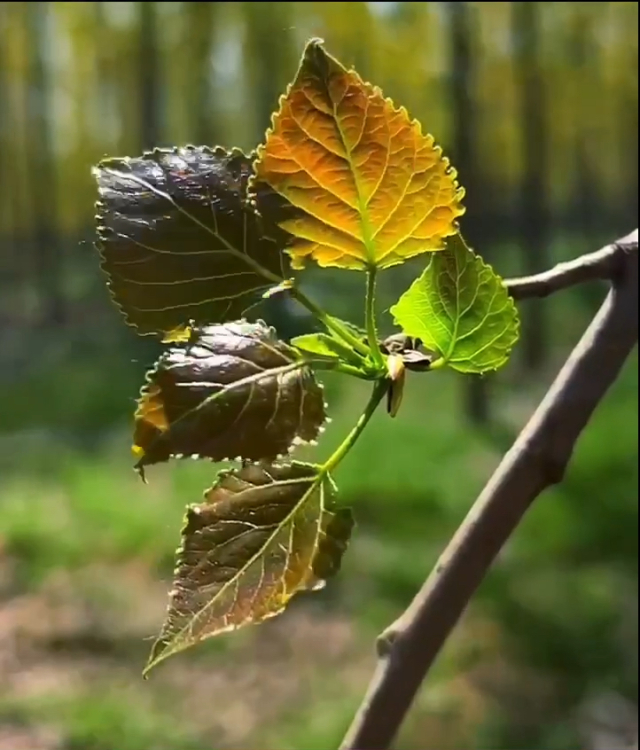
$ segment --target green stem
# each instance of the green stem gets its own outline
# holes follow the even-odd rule
[[[356,352],[367,358],[370,353],[369,348],[336,320],[330,316],[309,298],[294,283],[286,284],[292,297],[305,307],[321,322],[328,328],[353,347]],[[246,263],[257,273],[278,286],[283,285],[283,279],[266,269],[245,253],[241,253],[209,227],[198,220],[194,219],[205,231],[211,233],[219,240],[223,242],[231,254],[241,258]],[[147,183],[143,183],[145,188],[149,187]]]
[[[389,384],[387,379],[383,379],[376,382],[369,400],[363,412],[353,428],[343,441],[325,463],[321,467],[321,473],[326,474],[333,471],[344,458],[354,445],[374,413],[380,402],[386,394]]]
[[[377,270],[375,266],[370,266],[367,271],[367,282],[365,304],[365,323],[369,345],[371,349],[374,362],[380,367],[384,367],[384,359],[379,345],[376,327],[375,316],[375,294]]]
[[[431,363],[429,367],[429,371],[441,369],[447,365],[447,359],[443,357],[439,357],[441,358],[436,359]]]
[[[355,351],[366,357],[369,353],[369,348],[346,328],[328,314],[317,305],[303,292],[296,285],[290,288],[290,294],[302,305],[308,310],[328,329],[334,332],[343,340],[352,346]]]
[[[309,358],[305,360],[312,367],[317,370],[325,370],[344,373],[350,376],[365,380],[372,380],[372,375],[364,369],[359,368],[341,360],[334,360]]]

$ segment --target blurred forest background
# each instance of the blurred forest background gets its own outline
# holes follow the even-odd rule
[[[178,463],[152,470],[148,487],[131,472],[130,427],[135,397],[159,346],[127,329],[108,296],[92,242],[95,190],[89,167],[105,155],[136,155],[150,146],[192,143],[253,148],[261,139],[308,36],[321,36],[328,49],[420,119],[450,155],[468,192],[462,230],[502,276],[534,272],[601,246],[638,226],[638,4],[634,2],[2,2],[0,6],[0,750],[327,750],[336,747],[364,690],[374,664],[373,635],[405,607],[602,299],[604,286],[577,288],[540,303],[522,303],[523,339],[505,373],[481,381],[453,376],[412,375],[398,420],[379,414],[337,476],[343,502],[353,505],[359,523],[340,575],[321,593],[298,598],[282,618],[211,642],[162,666],[145,684],[139,677],[150,643],[163,618],[184,505],[198,500],[216,471],[210,464]],[[612,750],[637,745],[637,492],[637,358],[633,359],[585,432],[564,484],[541,498],[485,583],[417,700],[397,745],[397,749]],[[306,277],[314,295],[337,314],[360,323],[361,278],[355,273],[310,270]],[[326,455],[350,426],[366,398],[366,387],[337,378],[326,382],[333,421],[319,452]],[[423,259],[383,274],[380,325],[391,332],[388,308],[420,269]],[[285,337],[311,325],[300,310],[274,301],[264,313]]]

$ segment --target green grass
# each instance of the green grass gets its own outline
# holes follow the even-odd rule
[[[17,726],[34,724],[64,729],[64,750],[149,750],[202,750],[201,741],[186,727],[180,727],[167,715],[166,706],[156,705],[145,696],[122,685],[117,690],[107,685],[95,685],[93,690],[84,694],[53,696],[32,701],[0,703],[0,724]]]
[[[564,484],[539,499],[480,592],[475,611],[485,612],[506,634],[502,650],[518,663],[545,665],[565,695],[567,715],[574,709],[576,684],[610,685],[628,692],[637,689],[637,674],[624,673],[618,637],[620,592],[637,580],[637,358],[633,359],[582,437]],[[400,415],[393,420],[381,409],[336,474],[341,500],[354,508],[358,524],[340,575],[321,594],[310,595],[294,606],[346,618],[355,630],[361,654],[369,654],[375,631],[393,618],[410,599],[500,458],[498,449],[489,436],[475,433],[464,424],[460,412],[461,377],[439,375],[411,375]],[[80,582],[79,571],[96,563],[124,578],[111,581],[126,599],[129,582],[122,566],[135,561],[148,569],[150,577],[169,577],[185,505],[197,501],[213,480],[217,467],[205,462],[181,461],[149,469],[147,486],[133,473],[126,425],[121,424],[105,432],[87,449],[52,432],[23,438],[25,442],[4,451],[4,471],[0,488],[0,549],[14,564],[13,593],[40,592],[61,572]],[[106,677],[102,687],[90,681],[79,692],[12,701],[0,692],[0,720],[54,725],[63,729],[66,750],[179,750],[217,747],[182,715],[170,712],[175,695],[163,682],[136,683],[148,644],[140,642],[123,678]],[[365,685],[342,687],[320,663],[309,682],[310,705],[293,704],[256,729],[254,747],[327,749],[335,746]],[[332,418],[321,447],[304,455],[323,458],[336,446],[356,419],[368,396],[368,385],[328,379],[327,392]],[[226,669],[263,639],[266,650],[271,625],[225,637],[176,660],[189,669],[206,664]],[[434,713],[432,697],[461,670],[459,652],[450,650],[437,669],[437,681],[411,727]],[[507,410],[529,413],[534,397],[505,390],[504,384],[497,395]],[[261,666],[262,650],[251,669],[283,670],[293,680],[299,667],[298,654],[275,666]],[[504,747],[506,732],[488,723],[491,746]],[[425,747],[418,728],[402,741],[407,750]],[[549,737],[564,736],[573,729],[549,720]],[[514,728],[506,708],[498,706],[501,727]],[[78,585],[78,596],[88,600],[101,594]],[[544,733],[519,746],[528,747],[545,741]],[[70,404],[76,395],[66,390]],[[62,414],[64,402],[54,406]]]
[[[218,467],[208,462],[178,461],[148,470],[149,485],[144,485],[133,471],[129,449],[130,439],[125,430],[116,430],[99,451],[88,452],[60,441],[54,448],[48,438],[30,451],[23,466],[14,464],[3,482],[0,515],[7,550],[20,558],[24,577],[38,579],[57,567],[74,568],[97,559],[109,563],[142,556],[153,565],[163,565],[176,546],[185,505],[199,501],[205,489],[213,482]],[[415,525],[441,523],[443,505],[448,511],[463,512],[496,459],[481,437],[468,433],[459,420],[455,404],[459,380],[451,377],[425,378],[414,376],[409,383],[400,417],[393,420],[381,409],[336,475],[341,497],[353,505],[364,526],[386,525],[391,516],[395,521],[389,528],[390,537],[405,541],[412,536],[419,542],[424,538]],[[312,453],[307,449],[301,455],[325,458],[351,427],[368,396],[368,385],[350,381],[341,393],[331,382],[327,388],[332,417],[321,446]],[[440,468],[447,463],[465,465],[464,487],[456,471],[444,472]]]

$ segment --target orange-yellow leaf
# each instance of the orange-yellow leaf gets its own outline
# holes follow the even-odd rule
[[[295,216],[280,225],[293,236],[288,249],[294,267],[301,268],[309,256],[320,265],[356,269],[389,267],[421,253],[443,249],[444,239],[456,232],[456,219],[464,213],[461,203],[465,191],[457,184],[456,173],[430,135],[422,135],[420,122],[410,119],[405,109],[399,109],[374,86],[363,81],[355,70],[347,70],[325,51],[320,40],[311,40],[306,47],[296,77],[283,97],[264,144],[258,148],[254,181],[266,183],[298,209]]]

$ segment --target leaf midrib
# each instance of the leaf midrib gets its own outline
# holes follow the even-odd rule
[[[215,230],[204,223],[181,206],[167,193],[132,172],[125,172],[107,167],[98,167],[103,171],[115,177],[126,177],[145,189],[149,190],[158,197],[170,203],[174,208],[224,245],[229,252],[252,268],[258,274],[273,283],[281,283],[283,278],[265,268],[247,253],[237,249]],[[243,237],[246,238],[246,217],[243,211],[243,219],[245,223]],[[215,211],[212,206],[212,215],[217,225]]]
[[[360,218],[362,234],[362,240],[367,257],[367,263],[371,266],[375,266],[376,251],[376,244],[370,221],[366,202],[363,196],[361,187],[352,157],[352,152],[348,144],[338,116],[337,105],[333,100],[327,86],[327,94],[332,103],[333,115],[337,130],[344,148],[349,168],[353,177],[357,195],[358,211]]]
[[[285,528],[287,524],[294,520],[295,516],[306,503],[317,488],[320,492],[320,512],[318,518],[314,543],[314,553],[317,548],[321,530],[322,515],[325,510],[324,493],[324,484],[328,477],[328,472],[320,470],[308,489],[283,520],[277,525],[264,544],[235,575],[224,584],[212,599],[195,614],[189,620],[171,639],[158,657],[148,664],[144,671],[147,672],[162,661],[172,655],[189,647],[189,640],[185,638],[181,645],[171,647],[170,644],[176,644],[188,631],[195,619],[214,606],[217,601],[226,593],[231,586],[235,585],[254,563],[262,557],[279,532]],[[277,480],[266,486],[270,487],[288,484],[292,485],[308,482],[310,477],[285,480]],[[233,625],[230,629],[237,627]]]

